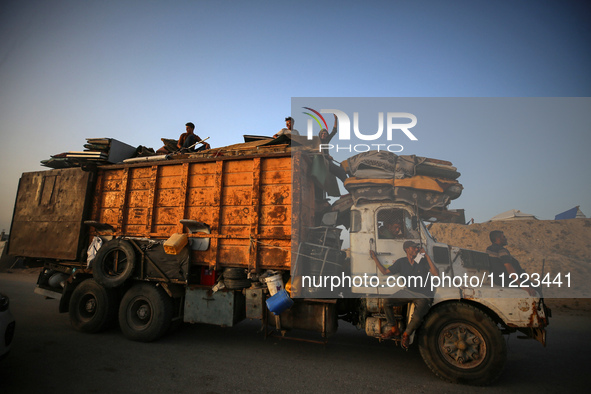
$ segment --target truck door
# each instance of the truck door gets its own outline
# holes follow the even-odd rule
[[[36,172],[24,173],[20,179],[10,234],[9,247],[9,254],[15,256],[72,260],[80,258],[83,241],[83,234],[85,230],[83,223],[85,214],[88,207],[88,188],[90,187],[91,173],[83,171],[79,168],[70,168]]]
[[[408,240],[417,240],[418,236],[417,231],[413,228],[411,215],[404,209],[389,207],[377,209],[375,217],[375,250],[379,260],[384,267],[388,268],[398,259],[406,255],[403,249],[404,242]],[[378,270],[378,276],[380,279],[380,285],[378,289],[378,294],[391,294],[399,289],[395,287],[391,287],[387,285],[387,275],[382,275]]]

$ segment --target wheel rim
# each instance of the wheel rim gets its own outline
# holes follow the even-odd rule
[[[127,266],[128,262],[127,256],[125,252],[121,250],[113,250],[105,257],[103,267],[103,272],[108,276],[118,276],[122,274],[125,270]]]
[[[79,306],[79,314],[82,319],[87,320],[91,319],[95,315],[97,307],[97,301],[93,294],[85,294],[81,299]]]
[[[135,330],[142,330],[148,327],[151,323],[153,314],[152,311],[152,307],[148,300],[143,298],[137,298],[132,302],[128,311],[128,320],[131,327]]]
[[[445,361],[455,367],[463,369],[473,368],[479,366],[484,360],[486,356],[486,343],[481,333],[474,327],[465,323],[453,323],[445,326],[440,332],[438,339],[438,347]]]

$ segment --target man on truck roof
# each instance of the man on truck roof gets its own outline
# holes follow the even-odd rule
[[[293,128],[294,124],[295,124],[295,120],[290,116],[285,118],[286,126],[286,127],[282,129],[273,136],[273,138],[276,138],[282,135],[295,135],[300,136],[299,131]]]
[[[201,141],[201,138],[194,133],[195,126],[192,122],[186,123],[186,132],[180,135],[177,145],[178,150],[185,149],[191,151],[198,152],[204,150],[209,149],[209,144],[205,142],[200,147],[195,149],[194,146],[197,143]]]
[[[439,276],[439,271],[425,250],[413,241],[405,241],[402,248],[407,255],[396,260],[392,266],[385,268],[379,261],[375,252],[370,249],[370,255],[380,272],[384,275],[391,275],[398,274],[406,279],[407,286],[391,296],[394,298],[387,298],[383,300],[383,305],[388,323],[391,327],[390,331],[382,335],[383,340],[400,335],[392,307],[406,304],[410,302],[414,303],[415,309],[410,321],[402,335],[401,342],[401,346],[406,349],[408,348],[411,334],[417,329],[428,311],[432,302],[433,293],[428,282],[429,275]],[[422,278],[422,283],[418,280],[408,280],[411,277],[418,277]],[[417,263],[415,259],[419,253],[423,256]]]

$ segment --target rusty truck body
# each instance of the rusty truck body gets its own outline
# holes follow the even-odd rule
[[[386,328],[381,298],[397,290],[382,286],[353,286],[340,283],[329,296],[301,278],[307,274],[368,275],[384,281],[367,253],[372,244],[381,260],[402,256],[402,241],[413,240],[421,243],[440,269],[450,275],[482,270],[485,257],[440,243],[431,237],[416,208],[407,203],[358,201],[346,210],[346,227],[350,229],[350,249],[345,253],[336,220],[323,219],[334,213],[324,196],[323,183],[312,175],[315,159],[323,160],[316,151],[293,151],[289,144],[268,145],[248,142],[231,148],[156,161],[141,161],[101,166],[87,166],[26,173],[21,176],[10,235],[9,254],[40,260],[43,264],[35,292],[60,299],[60,312],[68,312],[74,329],[87,332],[101,331],[118,320],[122,333],[131,340],[152,341],[164,335],[172,325],[184,322],[233,326],[245,318],[261,320],[265,331],[279,328],[284,333],[294,328],[319,332],[324,339],[336,332],[339,318],[364,329],[368,335],[379,338]],[[454,286],[437,288],[433,305],[416,335],[425,363],[442,379],[473,384],[488,384],[500,375],[506,359],[506,346],[502,335],[520,331],[543,342],[549,314],[540,297],[529,297],[525,291],[504,289],[506,298],[494,298],[499,289],[476,289]],[[275,315],[269,311],[265,302],[271,290],[263,284],[269,275],[280,275],[283,284],[291,284],[293,307]],[[405,218],[404,238],[393,240],[381,240],[378,231],[385,210]],[[401,308],[401,327],[413,312],[411,305]]]

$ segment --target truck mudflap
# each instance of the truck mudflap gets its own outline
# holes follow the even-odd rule
[[[518,330],[529,337],[539,342],[545,347],[546,345],[546,330],[543,328],[519,328]]]
[[[531,318],[532,326],[536,322],[539,327],[518,328],[518,330],[526,335],[531,338],[541,343],[545,348],[546,344],[546,332],[545,327],[549,326],[549,319],[551,316],[551,309],[547,307],[545,303],[543,298],[540,298],[537,305],[537,308],[533,308],[533,312]],[[536,313],[540,310],[540,314]]]

